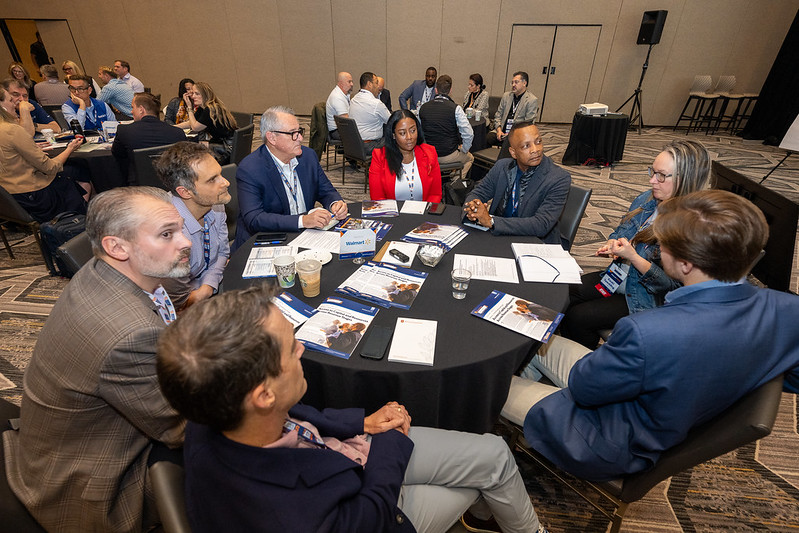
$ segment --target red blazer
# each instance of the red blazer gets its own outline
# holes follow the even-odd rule
[[[423,144],[415,146],[414,150],[423,190],[423,200],[435,203],[440,203],[442,199],[441,173],[435,148],[431,145]],[[385,147],[373,150],[369,174],[370,196],[372,200],[395,199],[395,188],[396,174],[390,171],[387,164]]]

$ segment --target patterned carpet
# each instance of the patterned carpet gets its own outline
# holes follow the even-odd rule
[[[775,430],[770,437],[662,482],[642,500],[630,506],[621,531],[630,532],[799,531],[799,425],[796,396],[784,394]],[[12,227],[7,232],[17,258],[11,261],[4,250],[0,251],[0,397],[19,403],[23,373],[39,331],[67,280],[49,277],[33,238]],[[572,253],[585,270],[598,270],[606,267],[606,260],[593,257],[593,252],[615,227],[634,197],[648,188],[646,170],[663,146],[676,135],[667,128],[646,128],[641,135],[631,132],[628,137],[623,161],[612,168],[568,167],[575,184],[593,189],[593,195],[578,233]],[[608,523],[600,514],[555,480],[520,456],[519,463],[533,502],[543,522],[551,532],[602,532]],[[754,178],[761,178],[786,154],[779,149],[725,135],[709,136],[691,133],[691,138],[704,142],[714,158]],[[796,158],[790,158],[766,182],[769,187],[799,203],[799,165]],[[363,200],[364,173],[345,168],[346,184],[341,183],[341,158],[331,163],[328,175],[347,201]],[[568,142],[569,125],[541,125],[546,154],[559,163]],[[799,263],[795,254],[791,290],[799,291]],[[465,531],[456,525],[451,531]],[[300,123],[308,128],[308,118]]]

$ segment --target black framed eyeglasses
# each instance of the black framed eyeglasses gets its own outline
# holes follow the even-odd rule
[[[647,168],[648,174],[650,178],[654,176],[658,182],[663,183],[668,178],[673,176],[673,174],[664,174],[660,172],[656,171],[651,166]]]
[[[293,141],[297,141],[300,136],[304,136],[305,128],[301,127],[299,129],[294,131],[288,132],[284,131],[272,130],[273,133],[277,133],[282,134],[289,135]]]
[[[69,86],[70,93],[71,92],[85,92],[90,90],[90,87],[79,87]]]

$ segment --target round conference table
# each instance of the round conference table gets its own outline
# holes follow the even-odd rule
[[[494,236],[487,232],[466,228],[470,233],[433,268],[424,266],[417,256],[411,267],[429,274],[409,310],[380,308],[371,325],[394,326],[399,316],[437,321],[437,328],[434,365],[428,366],[367,359],[358,355],[366,339],[362,339],[348,360],[306,349],[301,359],[309,388],[302,401],[318,408],[362,407],[370,414],[389,401],[398,401],[407,407],[415,425],[484,433],[492,430],[505,401],[512,376],[538,342],[520,334],[471,315],[472,309],[495,289],[527,299],[559,311],[566,308],[568,297],[567,285],[519,282],[519,284],[471,280],[465,300],[455,300],[451,294],[450,274],[455,253],[512,258],[511,242],[541,242],[535,237]],[[315,309],[327,296],[343,297],[363,303],[356,298],[333,292],[357,267],[351,260],[341,260],[334,254],[332,261],[322,268],[320,296],[305,298],[298,283],[286,290]],[[378,251],[387,240],[400,240],[405,234],[425,221],[458,225],[461,219],[461,207],[449,205],[442,216],[404,214],[377,220],[394,225],[384,239],[376,244]],[[244,288],[264,279],[242,279],[242,273],[254,241],[254,236],[232,255],[224,276],[224,290]],[[359,218],[362,206],[358,203],[349,205],[351,215]],[[297,234],[289,234],[288,244]]]

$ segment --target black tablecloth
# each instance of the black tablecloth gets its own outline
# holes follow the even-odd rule
[[[468,119],[474,133],[474,136],[470,152],[474,153],[488,147],[486,140],[487,130],[487,125],[486,118],[482,117],[479,121],[473,117]]]
[[[92,151],[75,150],[67,160],[67,164],[75,165],[81,169],[81,174],[90,180],[96,193],[127,185],[116,160],[113,156],[110,146],[99,148]],[[56,148],[47,152],[49,156],[53,157],[63,152],[64,148]]]
[[[611,164],[621,160],[623,156],[629,122],[629,116],[623,114],[593,115],[585,115],[578,112],[574,117],[571,130],[569,144],[563,155],[562,163],[567,165],[582,164],[592,158],[596,160],[598,164]]]
[[[430,273],[410,310],[380,309],[372,324],[393,326],[399,316],[438,321],[434,367],[369,360],[359,357],[363,339],[348,361],[306,349],[302,361],[309,389],[302,401],[319,408],[364,407],[369,414],[391,400],[399,401],[408,407],[414,424],[482,433],[491,430],[505,401],[512,374],[537,343],[519,334],[470,315],[471,310],[495,288],[562,311],[567,303],[567,285],[528,283],[511,284],[472,280],[465,300],[456,300],[451,297],[450,275],[455,253],[513,258],[510,242],[541,242],[532,237],[496,237],[486,232],[470,229],[470,234],[434,268],[425,267],[416,257],[412,268]],[[358,267],[350,261],[341,261],[335,254],[333,260],[323,267],[320,297],[304,298],[298,283],[288,291],[313,307],[317,306]],[[461,220],[460,208],[448,205],[443,216],[407,215],[381,220],[395,225],[385,239],[397,240],[422,222],[457,223]],[[262,280],[241,280],[242,274],[254,237],[234,253],[225,272],[224,290],[246,287]],[[360,204],[350,204],[352,216],[360,216]],[[378,250],[386,240],[377,243]]]

